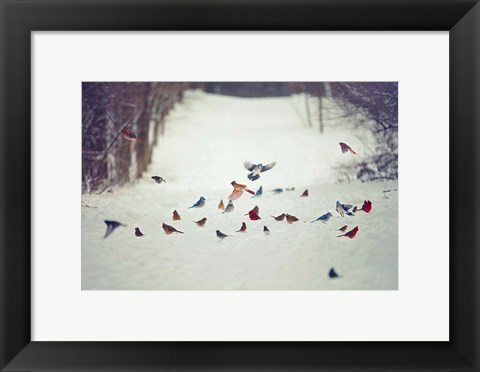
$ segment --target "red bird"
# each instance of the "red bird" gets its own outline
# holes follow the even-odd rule
[[[122,134],[123,138],[129,141],[138,141],[140,140],[134,132],[127,129],[123,129],[122,132]]]
[[[256,213],[257,215],[259,212],[259,207],[256,205],[253,209],[246,214],[244,215],[250,215],[248,214],[252,211]]]
[[[357,225],[355,228],[348,232],[342,235],[336,237],[347,237],[351,239],[353,239],[356,235],[359,230]]]
[[[372,209],[372,205],[371,201],[367,200],[365,200],[361,209],[359,210],[362,210],[367,213],[371,212]]]
[[[243,193],[245,191],[249,192],[250,194],[255,195],[255,191],[254,193],[253,191],[248,189],[246,185],[236,183],[236,181],[232,181],[231,184],[232,185],[234,189],[233,191],[229,197],[230,200],[235,200],[239,198]]]
[[[339,144],[341,148],[342,153],[345,153],[349,151],[353,154],[355,155],[356,153],[350,146],[342,142],[339,143]]]
[[[251,212],[250,210],[248,214],[250,219],[251,220],[259,220],[261,219],[259,215],[253,210],[251,210]]]

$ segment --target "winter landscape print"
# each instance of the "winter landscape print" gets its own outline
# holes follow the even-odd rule
[[[84,82],[82,88],[82,290],[398,290],[398,86],[396,82],[273,82],[118,83]]]

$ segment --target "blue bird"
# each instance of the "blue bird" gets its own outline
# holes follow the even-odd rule
[[[234,206],[232,200],[230,200],[227,206],[223,212],[221,213],[228,213],[233,212],[234,208]]]
[[[343,218],[345,214],[350,216],[354,216],[354,214],[348,210],[353,207],[353,206],[349,204],[344,204],[340,203],[337,199],[336,206],[336,210]]]
[[[251,172],[247,176],[249,180],[254,181],[260,178],[260,173],[263,172],[267,171],[273,168],[276,164],[276,162],[273,162],[267,165],[258,164],[254,164],[250,162],[246,161],[243,164],[245,169],[246,169]]]
[[[256,192],[254,196],[252,196],[252,198],[261,196],[263,192],[263,188],[261,185],[260,187]]]
[[[277,188],[271,191],[277,194],[282,193],[283,191],[283,189],[281,188]]]
[[[320,221],[325,224],[333,216],[331,212],[328,212],[324,214],[316,219],[310,222],[312,223],[318,221]]]
[[[204,206],[205,205],[205,201],[206,199],[202,196],[197,202],[190,207],[189,206],[189,210],[191,208],[199,208]]]
[[[334,278],[338,278],[340,277],[336,272],[333,267],[329,270],[328,276],[329,274],[329,277],[333,279]]]

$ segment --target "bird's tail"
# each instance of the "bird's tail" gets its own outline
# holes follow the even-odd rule
[[[258,175],[254,175],[253,172],[251,173],[249,173],[247,177],[249,180],[254,181],[260,178],[260,175],[256,174]]]
[[[345,237],[346,235],[347,234],[343,234],[338,236],[337,235],[337,239],[339,237]]]
[[[255,192],[251,190],[247,189],[244,190],[253,195],[255,195]]]
[[[184,232],[178,230],[174,231],[178,233],[184,234]]]
[[[352,154],[356,155],[356,152],[352,149],[351,148],[349,149]]]

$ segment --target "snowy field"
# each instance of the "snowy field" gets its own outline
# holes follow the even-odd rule
[[[384,183],[337,183],[332,167],[359,158],[368,151],[368,143],[361,139],[358,132],[330,121],[324,135],[306,125],[303,96],[252,99],[211,95],[195,91],[187,93],[184,100],[169,114],[164,135],[159,140],[148,172],[133,185],[113,189],[113,193],[82,195],[82,200],[94,208],[82,208],[82,290],[337,290],[341,289],[394,290],[398,288],[398,192],[388,192],[388,199],[383,196]],[[223,214],[217,207],[221,199],[227,204],[233,179],[255,191],[263,185],[263,196],[254,198],[246,192],[234,203],[234,212]],[[372,213],[357,212],[353,217],[341,217],[335,210],[336,200],[361,207],[365,199],[373,201]],[[267,164],[276,160],[277,165],[253,182],[247,179],[248,172],[242,165],[244,161]],[[360,230],[354,239],[336,237],[342,233],[336,230],[346,224],[350,230],[357,226]],[[125,223],[105,239],[105,219]],[[270,216],[288,213],[299,218],[296,223],[277,222]],[[185,234],[166,235],[162,228],[162,222],[173,226]],[[246,215],[257,204],[261,220],[251,222]],[[327,223],[309,222],[329,211],[335,216]],[[358,155],[341,152],[338,142],[347,142]],[[204,208],[188,208],[202,196],[207,199]],[[220,241],[214,232],[218,229],[232,236]],[[163,177],[167,183],[156,184],[150,177],[156,175]],[[207,216],[206,227],[199,227],[193,222]],[[341,277],[330,279],[328,273],[332,266]],[[172,221],[172,210],[177,210],[181,217],[180,221]],[[134,236],[134,227],[139,227],[145,236]],[[248,225],[245,233],[238,232],[243,221]],[[388,182],[387,189],[397,188],[397,182]],[[270,190],[283,187],[284,193],[276,194]],[[265,224],[272,233],[267,236],[262,232]],[[299,197],[306,188],[309,192],[309,197]]]

